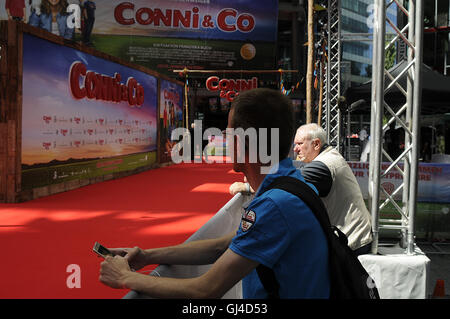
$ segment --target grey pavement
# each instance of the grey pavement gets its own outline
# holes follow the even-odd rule
[[[437,280],[440,279],[444,280],[446,298],[450,299],[450,242],[436,242],[434,243],[417,241],[417,245],[427,256],[430,260],[430,266],[429,283],[427,295],[432,297],[435,286]]]

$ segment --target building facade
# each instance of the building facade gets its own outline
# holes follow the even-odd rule
[[[373,48],[372,43],[373,24],[374,4],[374,0],[341,0],[341,32],[345,40],[342,44],[342,59],[344,68],[342,76],[349,72],[348,80],[350,83],[343,79],[343,90],[349,86],[356,86],[371,80],[372,74],[372,52]],[[397,22],[397,9],[395,3],[387,9],[387,16],[396,26]],[[388,26],[387,31],[392,34],[393,30]],[[359,40],[352,40],[352,35],[354,39],[356,38]],[[365,37],[367,40],[363,40]]]

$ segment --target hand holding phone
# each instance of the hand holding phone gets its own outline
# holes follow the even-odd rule
[[[108,249],[102,245],[97,242],[95,242],[93,249],[93,251],[101,257],[106,258],[106,256],[111,255],[109,256],[114,256],[114,253],[113,253]]]

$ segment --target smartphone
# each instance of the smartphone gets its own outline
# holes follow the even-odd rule
[[[109,255],[114,256],[114,254],[109,250],[105,247],[97,242],[95,242],[93,249],[94,252],[100,256],[104,258]]]

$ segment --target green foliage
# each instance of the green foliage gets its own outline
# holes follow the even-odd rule
[[[396,62],[396,45],[394,44],[390,46],[385,55],[385,69],[387,69],[387,70],[394,66]],[[387,40],[386,45],[390,42],[388,41]]]

